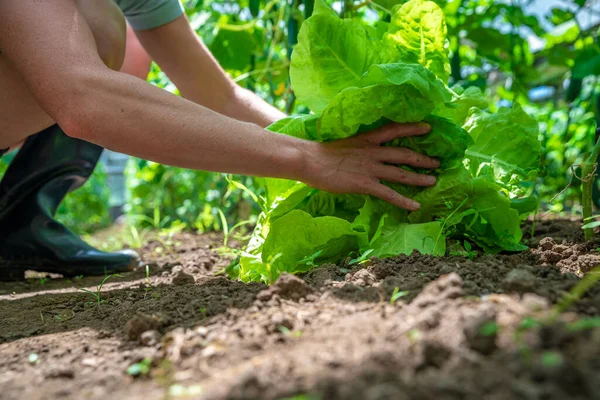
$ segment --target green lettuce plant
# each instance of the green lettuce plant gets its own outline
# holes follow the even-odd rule
[[[512,207],[513,201],[524,195],[520,183],[535,178],[540,168],[540,146],[537,123],[517,105],[512,109],[503,108],[494,114],[486,111],[488,103],[478,88],[452,90],[447,85],[450,70],[446,45],[446,26],[442,10],[433,1],[411,0],[393,9],[390,23],[380,22],[369,25],[359,20],[342,19],[322,1],[315,2],[314,14],[303,23],[291,62],[290,76],[297,98],[312,110],[313,114],[290,116],[268,127],[273,132],[321,142],[344,138],[390,123],[427,122],[433,127],[429,135],[398,139],[386,145],[406,147],[440,159],[437,184],[426,189],[388,183],[391,188],[422,203],[420,210],[409,213],[370,196],[328,194],[299,182],[276,179],[261,179],[266,193],[264,211],[235,271],[240,279],[272,282],[283,272],[304,272],[323,262],[337,262],[352,254],[386,257],[417,251],[424,254],[445,255],[447,237],[464,238],[491,253],[523,250],[520,221],[523,211]]]

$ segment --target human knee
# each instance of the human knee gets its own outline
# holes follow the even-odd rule
[[[99,55],[103,62],[110,68],[114,70],[119,70],[123,63],[125,57],[126,41],[126,24],[124,15],[113,0],[77,0],[80,10],[86,19],[94,37]]]

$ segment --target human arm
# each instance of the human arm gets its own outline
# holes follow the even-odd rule
[[[370,133],[339,141],[322,144],[271,133],[254,124],[237,121],[150,85],[139,79],[108,69],[98,55],[93,36],[74,0],[56,0],[52,2],[38,2],[34,0],[3,0],[0,4],[0,49],[12,62],[37,102],[68,134],[113,150],[174,166],[222,172],[300,180],[320,189],[334,192],[371,194],[404,208],[416,209],[410,200],[381,184],[380,180],[425,186],[433,184],[433,178],[405,171],[387,164],[404,164],[429,168],[438,167],[438,162],[409,150],[380,147],[381,143],[403,136],[427,133],[428,128],[421,125],[396,126],[390,125]]]
[[[184,15],[169,23],[152,29],[136,31],[136,35],[146,50],[154,60],[169,77],[186,99],[190,100],[235,119],[254,123],[260,126],[265,127],[277,120],[286,117],[283,113],[263,100],[258,96],[234,83],[227,75],[192,28]]]

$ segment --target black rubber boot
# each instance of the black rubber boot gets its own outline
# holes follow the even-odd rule
[[[23,279],[26,270],[55,273],[65,276],[92,275],[102,275],[132,270],[140,264],[139,257],[134,251],[128,250],[112,253],[102,252],[90,246],[54,218],[58,206],[68,192],[81,186],[91,175],[103,149],[96,145],[67,136],[58,126],[55,125],[29,138],[10,165],[0,183],[0,280],[12,280]]]

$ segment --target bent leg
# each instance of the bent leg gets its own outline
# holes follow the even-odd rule
[[[22,101],[14,102],[9,99],[14,115],[4,110],[5,114],[0,116],[21,124],[19,133],[28,138],[0,182],[0,240],[0,280],[22,279],[26,270],[60,273],[65,276],[78,275],[99,275],[130,270],[138,265],[140,257],[134,252],[129,251],[110,253],[103,253],[88,245],[54,218],[57,207],[68,192],[83,184],[92,173],[103,149],[93,144],[66,135],[31,99],[25,86],[19,78],[4,83],[20,90]],[[106,65],[117,70],[123,62],[125,44],[125,25],[122,15],[111,0],[78,0],[82,12],[91,28],[99,54]],[[3,135],[3,140],[8,137],[13,141],[24,137]],[[7,97],[17,98],[12,90]],[[27,104],[32,105],[26,110],[23,106]],[[44,123],[51,126],[43,129]]]
[[[8,58],[0,54],[0,118],[0,149],[16,146],[26,138],[56,123],[44,111],[33,97]],[[125,54],[126,23],[123,15],[113,0],[77,0],[78,5],[88,24],[94,36],[98,52],[101,58],[108,67],[115,70],[120,70]]]

